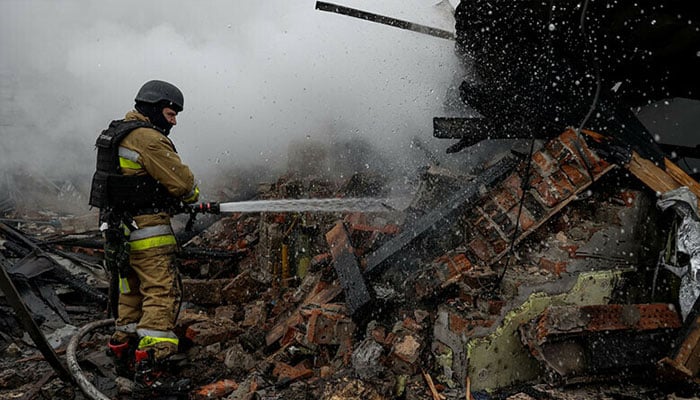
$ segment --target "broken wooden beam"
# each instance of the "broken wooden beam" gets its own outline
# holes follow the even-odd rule
[[[12,281],[6,271],[6,267],[9,263],[0,253],[0,289],[3,293],[7,301],[13,308],[20,323],[32,339],[36,346],[56,372],[62,381],[69,382],[73,382],[73,378],[66,366],[58,357],[50,345],[40,329],[34,321],[31,314],[23,302]]]
[[[700,299],[697,299],[690,313],[687,317],[680,332],[677,343],[672,354],[668,357],[664,357],[659,363],[659,374],[665,378],[674,381],[690,381],[700,385]]]
[[[329,245],[334,262],[334,267],[346,297],[345,301],[351,314],[354,314],[371,301],[373,297],[365,282],[362,271],[354,253],[349,237],[348,233],[343,222],[339,221],[330,231],[326,233],[326,239]]]
[[[633,152],[629,162],[625,167],[635,176],[651,189],[660,194],[677,188],[683,186],[687,186],[698,198],[700,204],[700,184],[696,181],[670,160],[665,157],[663,168],[652,161],[642,157],[637,152]]]

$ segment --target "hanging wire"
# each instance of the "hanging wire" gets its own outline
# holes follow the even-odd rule
[[[575,131],[578,140],[574,142],[574,146],[581,157],[589,177],[591,179],[591,183],[595,181],[594,175],[591,167],[583,151],[578,143],[583,140],[581,135],[581,131],[597,107],[601,90],[602,83],[601,78],[598,57],[594,56],[592,61],[596,82],[596,88],[594,94],[593,100],[587,113],[581,121]],[[585,0],[582,9],[579,24],[581,34],[584,39],[584,47],[589,53],[593,54],[589,46],[590,44],[590,38],[587,31],[585,22],[588,9],[589,0]]]
[[[515,228],[511,238],[505,264],[494,285],[491,294],[499,287],[507,271],[514,252],[516,242],[518,235],[518,230],[523,208],[525,196],[529,188],[535,139],[533,134],[530,139],[531,140],[525,176],[521,186],[522,193],[519,201],[517,217],[515,223]],[[595,111],[599,102],[602,84],[600,69],[598,58],[594,56],[593,63],[596,85],[594,96],[588,111],[575,130],[578,139],[574,143],[575,150],[579,153],[592,184],[595,180],[593,172],[588,160],[579,144],[579,140],[583,140],[581,135],[581,131]],[[586,17],[588,10],[589,0],[585,0],[583,4],[579,24],[581,34],[584,39],[584,45],[588,51],[592,54],[589,47],[590,41],[586,25]],[[553,19],[554,1],[550,0],[549,7],[550,5],[547,27],[551,26]],[[548,50],[547,54],[552,52],[552,34],[551,30],[547,37],[546,47]],[[545,91],[542,91],[540,98],[540,103],[543,104]],[[545,82],[546,84],[551,80],[551,76],[547,72]]]
[[[524,204],[525,197],[529,189],[532,165],[532,158],[534,153],[535,135],[531,132],[530,142],[530,146],[527,158],[528,161],[521,187],[521,195],[518,206],[518,212],[516,217],[515,226],[506,255],[506,262],[501,272],[491,288],[489,293],[492,297],[499,287],[509,267],[511,259],[513,255],[518,235],[518,230]],[[547,51],[540,56],[536,65],[541,65],[540,60],[547,54],[552,54],[552,30],[549,31],[545,45]],[[550,0],[549,5],[549,10],[547,28],[552,25],[554,5],[554,0]],[[544,75],[544,82],[547,86],[551,80],[551,75],[548,68]],[[539,99],[540,107],[544,104],[546,91],[541,90]]]

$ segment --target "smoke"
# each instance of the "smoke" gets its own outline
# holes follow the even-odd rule
[[[44,171],[48,176],[89,176],[94,168],[94,140],[110,120],[120,118],[132,107],[136,90],[149,79],[162,79],[176,84],[185,94],[185,107],[171,136],[182,157],[200,179],[239,166],[259,165],[259,175],[284,167],[289,143],[311,140],[333,146],[349,142],[365,142],[381,159],[375,163],[400,174],[409,171],[418,163],[426,163],[424,156],[410,144],[415,136],[431,141],[432,116],[445,115],[443,107],[449,87],[461,77],[453,42],[313,9],[315,0],[177,2],[163,1],[4,1],[0,3],[0,169],[22,166]],[[345,1],[341,4],[448,30],[454,30],[452,16],[432,0]],[[439,143],[436,152],[447,146]]]

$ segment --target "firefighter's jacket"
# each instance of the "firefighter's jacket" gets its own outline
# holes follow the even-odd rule
[[[132,287],[121,292],[119,302],[119,317],[117,321],[117,330],[135,333],[140,337],[139,347],[166,344],[171,344],[177,347],[177,337],[172,333],[179,304],[180,290],[177,284],[175,267],[172,263],[172,257],[177,248],[176,240],[170,225],[170,214],[164,210],[133,214],[133,219],[138,229],[132,230],[129,239],[131,254],[130,260],[133,271],[128,278],[128,286]],[[169,138],[153,128],[140,127],[127,134],[119,144],[119,161],[121,173],[125,175],[149,175],[165,187],[170,195],[186,203],[197,201],[199,192],[190,169],[182,162]],[[125,121],[134,120],[149,121],[146,117],[134,110],[125,115]]]

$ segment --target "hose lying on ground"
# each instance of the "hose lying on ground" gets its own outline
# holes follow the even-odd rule
[[[80,328],[76,334],[71,339],[66,350],[66,358],[69,370],[83,393],[91,399],[96,400],[110,400],[110,398],[106,396],[98,390],[94,386],[83,374],[76,357],[76,350],[81,339],[84,336],[89,332],[94,329],[114,324],[115,320],[113,319],[106,319],[87,324]]]

